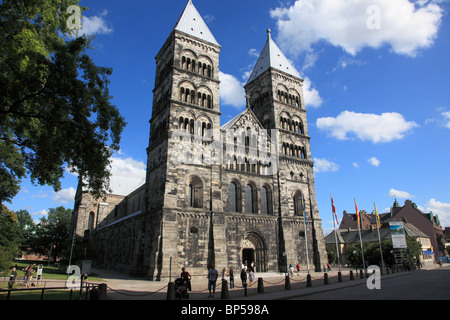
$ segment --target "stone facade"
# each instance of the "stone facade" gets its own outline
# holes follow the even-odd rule
[[[89,229],[89,238],[98,248],[97,264],[157,280],[168,275],[170,268],[177,274],[184,265],[193,274],[205,273],[208,266],[213,264],[219,269],[232,267],[237,270],[243,261],[255,262],[257,272],[283,271],[286,265],[300,263],[304,270],[307,265],[319,271],[327,262],[323,233],[315,195],[313,168],[302,89],[303,80],[297,75],[270,67],[256,77],[252,77],[245,87],[247,98],[247,109],[224,125],[220,125],[219,70],[220,46],[211,35],[200,15],[189,0],[181,18],[156,57],[156,72],[147,165],[146,184],[124,198],[106,194],[105,199],[95,200],[79,188],[76,198],[73,225],[78,235]],[[268,32],[268,44],[276,47]],[[192,28],[185,28],[192,21]]]

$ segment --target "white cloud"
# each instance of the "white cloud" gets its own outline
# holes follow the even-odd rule
[[[401,191],[391,188],[389,192],[389,196],[392,197],[394,197],[402,199],[410,199],[416,197],[405,191]]]
[[[445,127],[450,129],[450,111],[446,111],[448,112],[442,112],[441,114],[444,118],[445,123]]]
[[[44,209],[42,210],[41,210],[37,212],[31,213],[32,216],[38,215],[37,216],[43,215],[41,216],[46,216],[48,215],[48,211]]]
[[[140,161],[138,161],[130,157],[127,158],[113,157],[111,159],[111,169],[110,188],[113,194],[126,195],[130,193],[140,186],[145,183],[146,173],[146,164]]]
[[[380,163],[380,162],[376,157],[372,157],[368,159],[368,162],[374,166],[378,167]]]
[[[221,82],[220,85],[220,98],[223,104],[232,106],[238,108],[240,108],[246,105],[245,95],[245,91],[242,83],[238,79],[231,75],[219,71],[219,78]]]
[[[340,140],[346,140],[353,136],[363,141],[371,141],[374,143],[383,143],[401,139],[414,128],[419,126],[414,122],[407,122],[402,115],[394,112],[390,113],[384,113],[380,115],[358,113],[350,111],[342,111],[336,118],[330,117],[321,118],[317,119],[316,124],[318,128],[327,132],[332,136]]]
[[[114,30],[110,27],[109,27],[104,19],[108,13],[105,9],[101,14],[100,16],[95,16],[89,17],[83,16],[81,20],[82,24],[81,34],[91,35],[98,34],[108,34],[112,32]]]
[[[445,226],[449,227],[450,225],[450,203],[444,203],[432,198],[426,204],[426,209],[427,213],[429,211],[433,212],[433,214],[438,215],[441,225],[445,227]]]
[[[277,25],[279,33],[277,41],[283,49],[295,56],[304,53],[311,54],[313,45],[321,41],[325,41],[354,55],[365,47],[378,48],[388,44],[393,52],[410,56],[416,56],[419,50],[430,47],[437,35],[443,13],[438,0],[431,1],[389,0],[349,0],[345,1],[333,0],[297,0],[292,6],[279,7],[270,11],[271,17],[277,20]]]
[[[74,201],[74,199],[76,191],[73,187],[68,187],[70,188],[60,190],[60,191],[54,193],[52,197],[53,201],[57,203],[68,203]]]
[[[336,171],[339,169],[339,165],[328,160],[319,158],[314,158],[314,164],[315,172],[331,172]]]
[[[319,107],[322,103],[323,101],[317,89],[311,87],[312,85],[311,80],[307,77],[306,76],[303,83],[303,87],[304,101],[305,105],[311,107]]]

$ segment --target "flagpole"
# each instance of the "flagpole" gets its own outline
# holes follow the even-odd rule
[[[336,249],[338,262],[338,266],[339,272],[341,272],[341,268],[339,251],[338,246],[337,237],[337,233],[335,223],[335,217],[336,219],[336,225],[337,223],[337,218],[335,209],[333,199],[331,193],[330,194],[332,205],[333,224],[335,236]]]
[[[376,206],[375,202],[374,201],[374,205],[377,221],[377,227],[379,243],[380,248],[381,264],[381,269],[384,270],[384,264],[382,248],[381,242],[380,231],[379,229],[380,225],[380,219]]]
[[[363,266],[366,275],[366,269],[364,257],[364,253],[362,239],[361,235],[360,220],[360,216],[358,208],[357,207],[356,200],[354,197],[356,211],[357,219],[358,228],[360,241],[361,250]]]
[[[307,264],[307,270],[308,276],[310,272],[309,269],[309,261],[308,244],[307,226],[306,215],[305,204],[305,200],[303,194],[302,196],[303,208],[303,212],[305,228],[305,246],[306,250]]]

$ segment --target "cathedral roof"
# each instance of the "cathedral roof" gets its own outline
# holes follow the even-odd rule
[[[201,16],[193,4],[191,0],[189,0],[182,14],[176,24],[174,29],[185,33],[203,40],[220,46],[216,40]]]
[[[297,78],[301,78],[299,74],[282,52],[272,39],[271,36],[270,29],[267,30],[268,36],[267,41],[252,72],[249,78],[247,83],[249,83],[266,70],[270,68],[273,68],[288,74]]]
[[[246,129],[248,125],[252,125],[252,129],[258,130],[256,131],[263,130],[264,128],[260,122],[257,117],[251,109],[251,108],[247,107],[246,109],[237,115],[229,121],[221,126],[220,128],[223,132],[224,131],[231,129],[235,129],[239,128],[245,130]],[[245,123],[245,127],[241,127],[244,125]]]

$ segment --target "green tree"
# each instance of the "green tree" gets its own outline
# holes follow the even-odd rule
[[[71,209],[66,209],[61,206],[59,207],[49,209],[48,216],[46,217],[42,217],[36,227],[36,235],[33,244],[33,252],[40,253],[46,255],[50,255],[50,249],[54,262],[59,257],[61,257],[61,253],[65,250],[65,245],[66,241],[69,237],[70,222],[72,211]]]
[[[20,236],[19,244],[20,250],[25,252],[30,251],[32,244],[32,239],[34,238],[36,230],[36,226],[30,214],[27,210],[20,210],[15,212],[17,216],[17,220],[19,231],[19,238]]]
[[[19,229],[17,221],[17,216],[14,212],[10,210],[4,205],[0,205],[0,273],[5,272],[10,266],[12,261],[18,253],[19,245]]]
[[[19,191],[21,179],[28,175],[34,184],[53,186],[55,192],[60,189],[65,166],[77,173],[96,195],[109,188],[110,173],[108,167],[112,153],[118,150],[122,131],[126,123],[116,107],[112,105],[108,87],[112,69],[98,66],[94,63],[87,53],[93,38],[85,35],[75,38],[71,37],[66,23],[71,17],[71,12],[67,13],[69,6],[78,4],[78,0],[2,0],[0,7],[0,203],[11,200]]]

